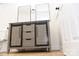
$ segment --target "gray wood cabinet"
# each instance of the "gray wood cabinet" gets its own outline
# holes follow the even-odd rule
[[[10,50],[10,48],[22,49],[33,48],[45,48],[50,49],[50,42],[49,35],[50,37],[49,32],[49,25],[48,27],[49,21],[33,21],[31,22],[24,22],[14,23],[10,23],[9,37],[8,48],[8,53]]]

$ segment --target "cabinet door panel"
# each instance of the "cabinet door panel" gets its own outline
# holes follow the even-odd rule
[[[48,43],[48,39],[47,35],[46,24],[38,24],[40,25],[36,25],[36,45],[47,45]]]
[[[11,46],[21,46],[21,26],[14,26],[12,27],[12,31],[11,42]]]

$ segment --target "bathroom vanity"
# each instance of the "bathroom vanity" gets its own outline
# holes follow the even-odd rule
[[[8,52],[10,52],[10,49],[26,49],[31,48],[29,49],[34,48],[32,49],[41,48],[46,48],[48,52],[49,50],[50,52],[50,39],[49,26],[49,21],[47,20],[43,20],[45,21],[33,21],[29,22],[31,21],[27,22],[22,22],[12,23],[8,24],[10,25],[9,30],[9,34],[8,47]]]

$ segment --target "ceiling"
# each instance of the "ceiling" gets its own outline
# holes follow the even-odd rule
[[[73,1],[69,0],[0,0],[0,3],[12,3],[10,4],[14,3],[12,4],[23,5],[32,5],[44,3],[58,3],[56,4],[61,3],[79,3],[79,0],[71,0]]]

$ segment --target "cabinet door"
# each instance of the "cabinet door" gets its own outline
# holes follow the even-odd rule
[[[21,46],[21,26],[12,26],[11,37],[11,46],[17,46],[15,47],[20,46]]]
[[[46,24],[40,24],[36,25],[36,45],[48,45],[48,39],[47,32],[47,28]]]

